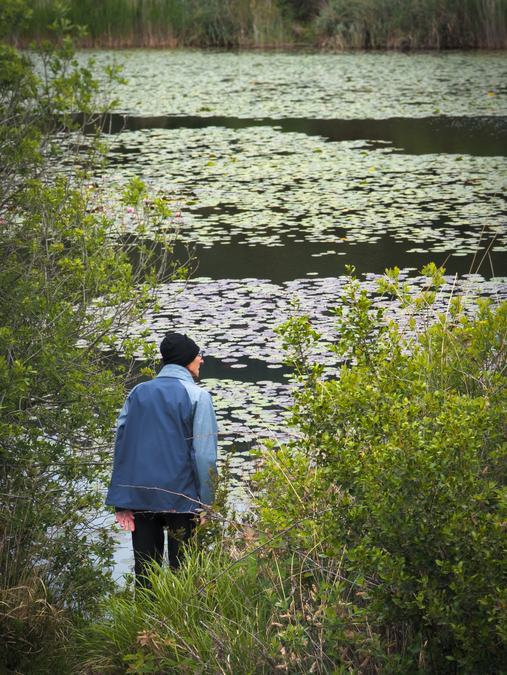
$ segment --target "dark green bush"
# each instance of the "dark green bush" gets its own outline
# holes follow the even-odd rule
[[[402,656],[406,672],[501,672],[507,660],[505,617],[507,566],[507,489],[505,389],[507,302],[497,307],[483,301],[468,319],[457,302],[416,340],[402,337],[396,326],[384,324],[368,298],[352,281],[346,303],[340,308],[335,349],[350,360],[332,380],[322,380],[320,366],[306,366],[301,356],[309,350],[311,330],[303,317],[281,327],[295,366],[299,368],[301,386],[296,395],[293,419],[302,431],[302,439],[291,448],[273,455],[260,474],[262,522],[269,530],[286,527],[293,519],[305,517],[305,526],[291,530],[287,549],[310,550],[316,540],[321,542],[323,556],[330,561],[340,557],[355,609],[381,638],[387,664],[392,652]],[[400,292],[395,273],[384,283],[384,290]],[[432,298],[428,293],[419,299],[416,309]],[[441,284],[441,275],[432,267],[427,270]]]

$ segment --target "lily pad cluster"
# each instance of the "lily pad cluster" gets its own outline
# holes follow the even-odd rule
[[[128,87],[119,87],[117,93],[117,109],[123,112],[148,115],[229,115],[243,117],[264,117],[299,116],[317,118],[382,118],[394,116],[505,114],[507,89],[507,67],[503,54],[492,52],[473,56],[464,52],[424,54],[381,53],[217,52],[194,50],[125,50],[120,54]],[[99,64],[111,62],[111,51],[96,51],[95,57]]]
[[[407,252],[451,253],[462,256],[475,252],[481,243],[493,240],[493,252],[507,251],[506,158],[443,154],[408,155],[381,145],[371,150],[364,141],[328,142],[321,138],[300,133],[282,133],[275,128],[265,127],[235,130],[214,127],[205,129],[153,130],[121,133],[111,140],[111,163],[103,176],[103,189],[113,196],[130,177],[142,177],[152,193],[166,200],[183,237],[205,247],[235,242],[246,246],[282,246],[289,241],[330,244],[334,247],[318,255],[333,254],[342,255],[348,247],[360,243],[376,244],[385,234],[406,245]],[[129,217],[113,199],[109,205],[129,230]]]

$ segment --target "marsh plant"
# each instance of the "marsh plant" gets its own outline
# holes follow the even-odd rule
[[[304,315],[295,316],[279,328],[296,381],[291,421],[299,430],[299,439],[285,446],[270,445],[259,453],[260,465],[253,484],[257,495],[250,524],[188,554],[180,573],[153,569],[153,590],[133,599],[129,590],[105,603],[103,619],[82,634],[80,660],[85,672],[321,672],[379,672],[500,673],[507,657],[506,609],[506,503],[505,386],[507,305],[452,297],[445,312],[435,312],[435,303],[444,273],[431,264],[423,270],[428,286],[414,299],[400,282],[397,269],[388,272],[378,291],[393,296],[406,307],[407,321],[403,331],[383,314],[353,277],[336,315],[335,350],[343,362],[334,376],[323,378],[323,366],[311,355],[321,338]]]
[[[507,15],[504,0],[440,0],[322,0],[196,0],[103,0],[100,4],[89,0],[71,0],[69,4],[71,22],[89,25],[89,34],[81,37],[81,45],[113,47],[165,47],[186,46],[209,47],[255,47],[297,45],[305,44],[337,49],[505,48],[507,36]],[[53,0],[37,0],[29,4],[33,7],[32,23],[19,35],[23,38],[45,36],[59,5]]]
[[[107,0],[98,4],[92,0],[69,3],[69,21],[88,26],[88,33],[80,40],[80,44],[86,46],[129,47],[163,47],[190,46],[213,47],[253,46],[259,47],[286,42],[286,25],[275,0],[206,0],[114,0]],[[44,37],[47,26],[51,24],[57,5],[53,0],[40,0],[33,3],[32,21],[23,34],[33,37]]]
[[[323,45],[340,49],[352,48],[361,49],[408,49],[505,48],[507,36],[507,9],[503,0],[464,0],[460,2],[444,1],[439,2],[412,0],[356,0],[352,2],[345,0],[325,0],[312,24]]]

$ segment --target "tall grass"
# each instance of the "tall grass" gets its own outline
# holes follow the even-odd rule
[[[334,49],[388,49],[507,48],[507,2],[503,0],[323,0],[318,12],[302,18],[296,0],[100,0],[68,0],[69,21],[88,27],[88,35],[81,40],[81,46],[124,47],[170,47],[185,46],[230,48],[237,47],[265,47],[304,43]],[[55,0],[32,0],[33,13],[31,23],[24,35],[25,40],[47,36],[49,26],[56,17]]]
[[[65,672],[67,661],[66,653],[72,624],[72,614],[59,604],[54,604],[43,579],[35,571],[31,570],[19,574],[16,585],[0,584],[0,633],[2,637],[2,649],[0,655],[0,673],[10,673]]]
[[[410,49],[486,48],[491,49],[507,47],[507,3],[502,0],[327,0],[313,23],[316,38],[321,45],[337,48]]]
[[[248,46],[259,47],[281,44],[290,40],[287,24],[283,19],[275,0],[103,0],[99,3],[94,0],[70,0],[68,17],[71,22],[88,27],[88,35],[81,40],[81,46],[100,46],[113,48],[126,47],[174,47],[179,46],[234,47]],[[47,33],[47,28],[55,18],[55,3],[51,0],[34,0],[31,26],[24,37],[44,37]]]
[[[226,547],[202,551],[189,551],[181,568],[176,573],[167,568],[154,567],[150,575],[152,589],[137,591],[135,599],[128,590],[104,603],[104,619],[100,622],[91,624],[78,635],[75,672],[109,674],[124,672],[176,673],[271,673],[276,672],[309,673],[343,672],[338,667],[358,668],[364,659],[363,651],[372,641],[367,623],[353,618],[343,588],[339,561],[327,561],[323,566],[318,545],[311,551],[287,552],[282,543],[282,550],[251,547],[250,554],[231,556],[231,549]],[[371,668],[368,672],[373,672],[382,659],[370,654]]]
[[[252,557],[235,566],[223,551],[216,550],[212,552],[195,551],[187,557],[177,574],[167,568],[154,567],[150,575],[151,590],[137,591],[135,601],[128,591],[121,596],[112,599],[106,606],[106,617],[103,622],[91,626],[81,635],[80,666],[86,671],[105,673],[121,672],[126,663],[136,667],[133,672],[253,672],[265,666],[267,673],[274,662],[266,645],[269,643],[271,607],[258,576],[258,564]]]

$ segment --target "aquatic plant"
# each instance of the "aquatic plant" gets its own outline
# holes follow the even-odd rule
[[[492,250],[502,251],[507,241],[502,189],[507,171],[503,156],[475,156],[471,147],[467,153],[435,152],[431,145],[426,152],[411,152],[387,143],[371,148],[366,140],[327,142],[322,136],[308,135],[302,131],[285,133],[268,125],[235,130],[217,126],[203,129],[182,128],[123,132],[112,138],[110,148],[111,164],[103,170],[102,190],[111,193],[109,208],[115,213],[115,192],[122,182],[142,171],[145,178],[161,196],[174,200],[182,214],[179,223],[182,233],[204,247],[233,243],[238,247],[237,256],[249,253],[245,246],[290,247],[301,265],[308,264],[311,253],[330,252],[338,270],[356,245],[378,243],[384,238],[404,245],[403,252],[427,253],[431,257],[440,252],[471,256],[479,246],[494,239]],[[438,133],[436,122],[431,130],[422,129],[418,146],[424,150],[424,134]],[[300,276],[295,258],[290,274]],[[295,245],[302,244],[328,244],[327,248]],[[387,260],[377,271],[381,272],[390,264]]]

